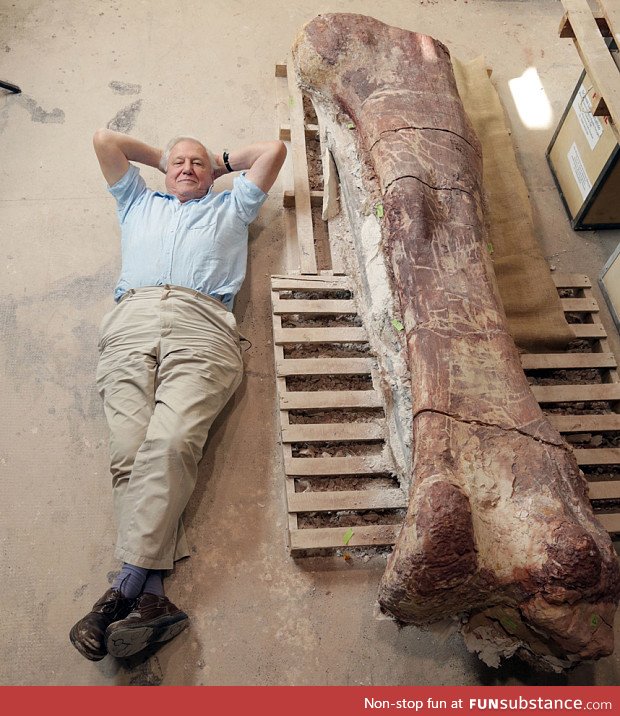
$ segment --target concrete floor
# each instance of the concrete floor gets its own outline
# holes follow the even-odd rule
[[[359,12],[439,38],[462,60],[484,53],[507,111],[546,257],[561,271],[587,273],[593,281],[620,239],[619,231],[576,233],[571,230],[543,154],[581,70],[573,43],[556,36],[563,7],[554,0],[395,0],[383,3],[367,0],[212,1],[44,0],[2,0],[0,11],[2,78],[21,85],[22,96],[0,95],[0,165],[3,284],[0,290],[2,409],[0,416],[0,501],[3,507],[1,572],[3,621],[0,649],[0,684],[179,685],[617,684],[620,678],[620,652],[594,665],[583,665],[567,676],[534,675],[519,663],[489,670],[465,650],[459,637],[440,638],[413,628],[399,631],[393,623],[373,619],[374,597],[385,559],[291,559],[286,549],[284,496],[277,432],[268,276],[286,270],[281,203],[277,184],[253,229],[248,277],[235,309],[242,332],[252,340],[244,383],[213,430],[186,521],[194,555],[179,566],[167,584],[169,596],[191,614],[191,628],[152,655],[122,664],[108,657],[98,664],[87,662],[68,643],[68,629],[107,587],[107,574],[117,569],[107,466],[107,430],[94,382],[98,323],[110,306],[119,266],[119,244],[113,202],[106,191],[91,145],[92,132],[115,118],[118,127],[159,146],[179,132],[200,135],[215,151],[277,136],[274,64],[284,58],[299,27],[321,11]],[[520,121],[507,84],[531,66],[536,67],[554,114],[549,128],[528,131]],[[147,170],[147,181],[163,184],[156,172]],[[606,309],[602,312],[608,331],[615,331]]]

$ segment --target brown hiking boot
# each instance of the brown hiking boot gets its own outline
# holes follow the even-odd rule
[[[188,615],[176,607],[168,598],[148,593],[142,593],[136,601],[133,610],[123,619],[109,625],[105,634],[105,641],[109,655],[117,657],[128,657],[141,651],[153,643],[168,641],[185,629],[189,623]]]
[[[111,588],[94,604],[92,610],[72,627],[70,634],[70,640],[77,650],[86,658],[93,661],[102,660],[107,653],[105,643],[105,633],[107,628],[111,623],[123,618],[129,614],[135,603],[135,599],[129,599],[123,596],[119,590]]]

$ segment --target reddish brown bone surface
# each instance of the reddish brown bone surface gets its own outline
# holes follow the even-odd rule
[[[303,29],[292,51],[302,89],[311,95],[321,124],[335,130],[352,126],[364,191],[342,189],[351,224],[377,200],[383,204],[379,247],[389,271],[405,327],[412,388],[413,450],[409,512],[379,588],[380,607],[399,621],[423,625],[449,617],[459,618],[467,645],[492,665],[514,653],[539,667],[559,671],[585,659],[599,658],[613,651],[613,622],[620,584],[617,560],[608,536],[593,516],[584,482],[571,451],[543,415],[528,386],[502,310],[487,249],[482,200],[480,147],[461,105],[446,46],[427,36],[391,27],[365,16],[339,14],[318,16]],[[356,167],[342,166],[344,154],[332,147],[344,185]]]

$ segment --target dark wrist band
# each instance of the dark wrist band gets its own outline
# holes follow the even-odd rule
[[[226,150],[223,153],[223,162],[229,173],[234,171],[229,163],[228,158],[229,160],[229,154]]]

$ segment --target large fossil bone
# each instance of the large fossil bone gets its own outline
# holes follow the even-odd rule
[[[613,649],[613,621],[619,594],[619,569],[609,536],[596,521],[587,498],[587,488],[572,453],[542,413],[529,388],[505,320],[487,250],[481,186],[482,167],[479,144],[460,103],[447,48],[430,37],[388,26],[364,15],[320,15],[304,27],[292,49],[299,85],[312,97],[324,140],[335,158],[357,259],[356,275],[383,370],[393,429],[392,436],[410,495],[409,511],[380,585],[379,605],[398,621],[424,626],[448,617],[459,619],[466,644],[492,666],[514,653],[541,668],[559,671],[581,661],[610,654]],[[394,377],[399,358],[397,340],[386,338],[387,317],[378,283],[388,285],[405,328],[402,350],[411,378],[409,437],[402,435],[403,381]]]

